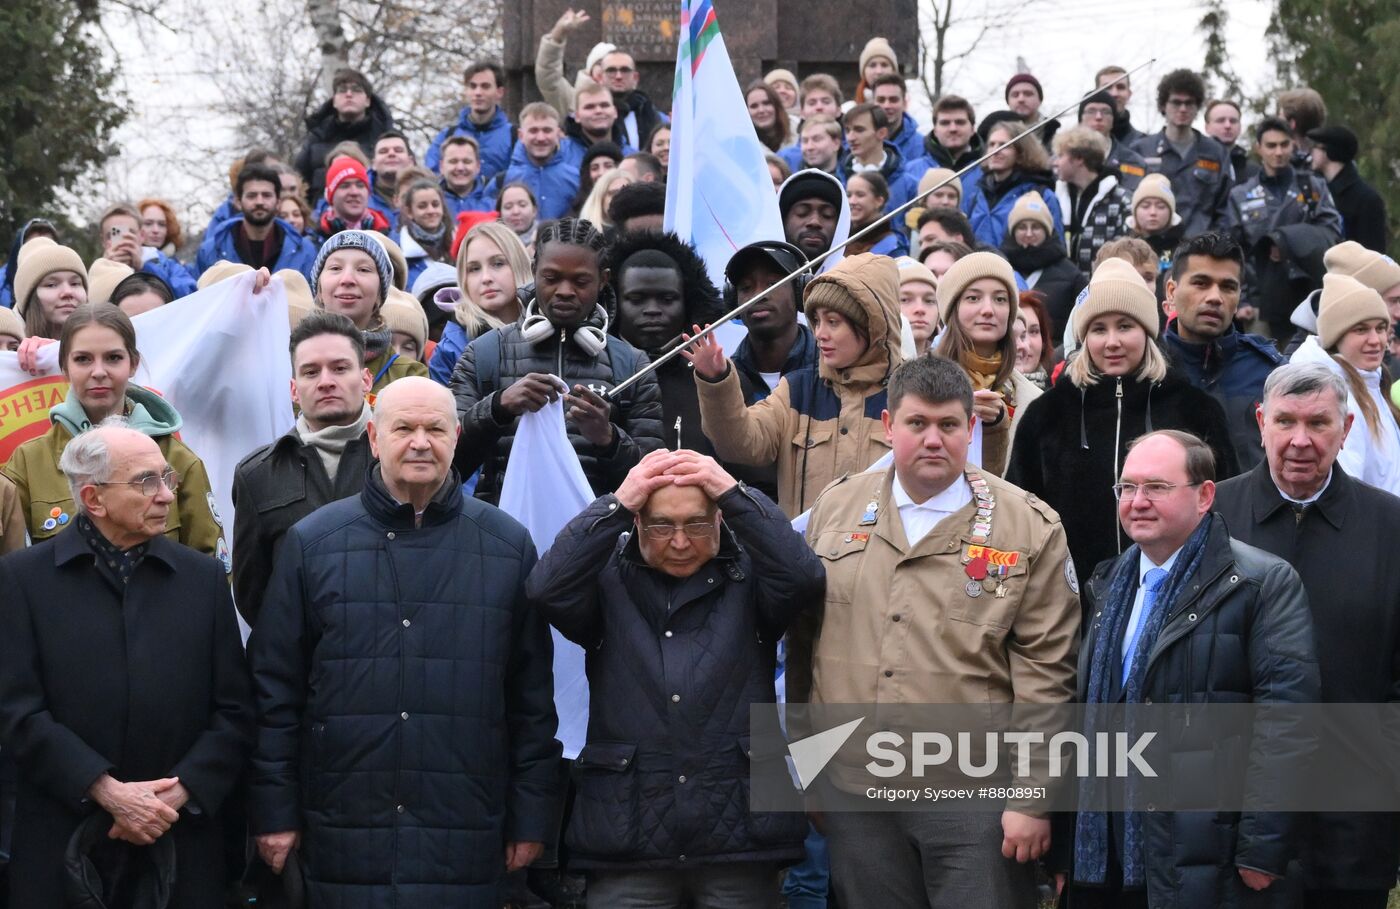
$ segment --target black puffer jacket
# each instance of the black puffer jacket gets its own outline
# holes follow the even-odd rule
[[[1225,479],[1239,472],[1224,411],[1216,400],[1173,372],[1155,386],[1132,377],[1120,380],[1105,378],[1081,390],[1065,375],[1050,390],[1026,406],[1016,433],[1004,479],[1044,499],[1060,514],[1078,577],[1088,577],[1100,561],[1116,556],[1131,543],[1120,529],[1112,489],[1131,441],[1151,430],[1172,429],[1187,431],[1205,440],[1215,452],[1217,479]]]
[[[1016,242],[1013,232],[1008,232],[1001,251],[1016,271],[1029,283],[1032,275],[1039,273],[1031,289],[1044,295],[1047,312],[1052,322],[1052,339],[1062,337],[1077,297],[1087,284],[1087,280],[1068,256],[1061,242],[1052,235],[1036,247],[1022,247]]]
[[[523,588],[536,556],[527,530],[498,510],[461,495],[459,478],[449,476],[415,526],[414,509],[391,498],[375,466],[360,495],[324,506],[286,533],[250,646],[259,710],[259,736],[250,780],[250,827],[255,834],[301,829],[309,905],[330,909],[443,906],[500,909],[504,845],[510,841],[543,842],[551,838],[559,769],[552,678],[552,642],[547,624],[526,602]]]
[[[1316,703],[1321,694],[1308,601],[1297,573],[1283,560],[1230,538],[1222,518],[1211,515],[1212,524],[1190,593],[1174,603],[1150,654],[1142,695],[1145,704]],[[1201,907],[1298,906],[1302,879],[1297,814],[1257,812],[1141,812],[1148,905],[1170,909]],[[1246,802],[1264,803],[1271,791],[1287,791],[1305,784],[1307,759],[1314,746],[1313,732],[1285,723],[1257,725],[1252,742],[1218,741],[1206,733],[1172,740],[1168,778],[1182,779],[1206,766],[1269,767],[1246,782]],[[1050,867],[1066,868],[1073,853],[1072,814],[1056,816]],[[1089,616],[1100,612],[1117,560],[1102,564],[1085,585],[1083,599]],[[1079,666],[1079,700],[1086,700],[1095,639],[1103,623],[1088,622]],[[1237,872],[1238,865],[1284,878],[1258,894],[1245,887]]]
[[[595,357],[587,354],[574,340],[571,332],[556,331],[534,345],[524,339],[519,323],[487,333],[467,346],[454,369],[450,383],[462,428],[456,452],[456,467],[464,477],[481,468],[475,496],[493,504],[498,502],[518,419],[499,407],[499,393],[529,373],[548,373],[561,377],[570,387],[580,383],[603,395],[648,362],[645,355],[615,336],[607,336],[607,349]],[[613,444],[604,450],[586,439],[566,417],[566,425],[571,442],[595,494],[613,492],[644,454],[663,446],[661,395],[655,375],[650,373],[612,402]],[[496,363],[477,362],[483,347],[499,351]],[[604,328],[603,310],[597,307],[588,325]],[[632,366],[615,375],[613,359]],[[481,342],[490,335],[498,336],[486,345]]]
[[[574,765],[577,795],[566,836],[574,867],[680,868],[747,861],[787,862],[801,858],[806,822],[799,814],[750,813],[749,704],[773,701],[776,644],[795,614],[822,602],[825,575],[821,563],[770,499],[739,485],[718,498],[726,528],[718,555],[689,577],[676,581],[647,566],[633,533],[633,516],[611,494],[597,500],[566,527],[527,581],[527,595],[563,634],[586,649],[591,702],[587,743]],[[781,753],[752,760],[775,770],[784,767]]]
[[[330,99],[326,101],[306,118],[307,136],[294,164],[306,183],[309,197],[313,204],[323,197],[327,163],[324,157],[341,141],[356,141],[366,155],[373,159],[375,143],[382,132],[396,128],[394,119],[387,106],[377,94],[371,94],[369,107],[364,119],[352,124],[341,123]]]

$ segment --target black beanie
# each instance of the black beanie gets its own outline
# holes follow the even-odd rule
[[[1117,109],[1112,95],[1106,90],[1101,89],[1083,100],[1079,105],[1078,116],[1079,121],[1083,120],[1085,108],[1091,104],[1106,104],[1117,116]]]

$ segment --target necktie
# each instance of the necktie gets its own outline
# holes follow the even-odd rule
[[[1122,682],[1125,686],[1131,670],[1134,654],[1143,628],[1148,624],[1156,603],[1157,595],[1167,579],[1168,572],[1160,568],[1152,568],[1145,574],[1143,585],[1143,606],[1136,626],[1130,629],[1128,638],[1123,649]]]

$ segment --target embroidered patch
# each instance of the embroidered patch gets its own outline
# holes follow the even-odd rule
[[[223,523],[215,501],[214,495],[211,491],[206,493],[206,501],[211,514],[218,527],[223,528]]]
[[[1074,564],[1071,557],[1067,555],[1064,567],[1064,575],[1067,585],[1076,596],[1080,594],[1080,588]]]
[[[1141,167],[1130,164],[1120,163],[1118,166],[1121,173],[1126,174],[1131,176],[1142,177],[1146,175],[1146,171]]]
[[[1219,172],[1221,168],[1220,162],[1202,158],[1196,162],[1195,167],[1215,172]]]
[[[221,536],[216,547],[216,557],[222,564],[226,574],[231,574],[231,556],[227,544]]]

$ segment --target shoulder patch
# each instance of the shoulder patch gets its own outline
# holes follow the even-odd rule
[[[217,507],[213,491],[206,492],[206,501],[212,517],[217,525],[222,529],[224,525]]]
[[[1073,561],[1071,556],[1067,554],[1064,565],[1064,575],[1067,585],[1077,597],[1080,592],[1080,587]]]
[[[221,535],[217,543],[215,556],[222,565],[226,574],[231,574],[231,555],[227,544]]]

